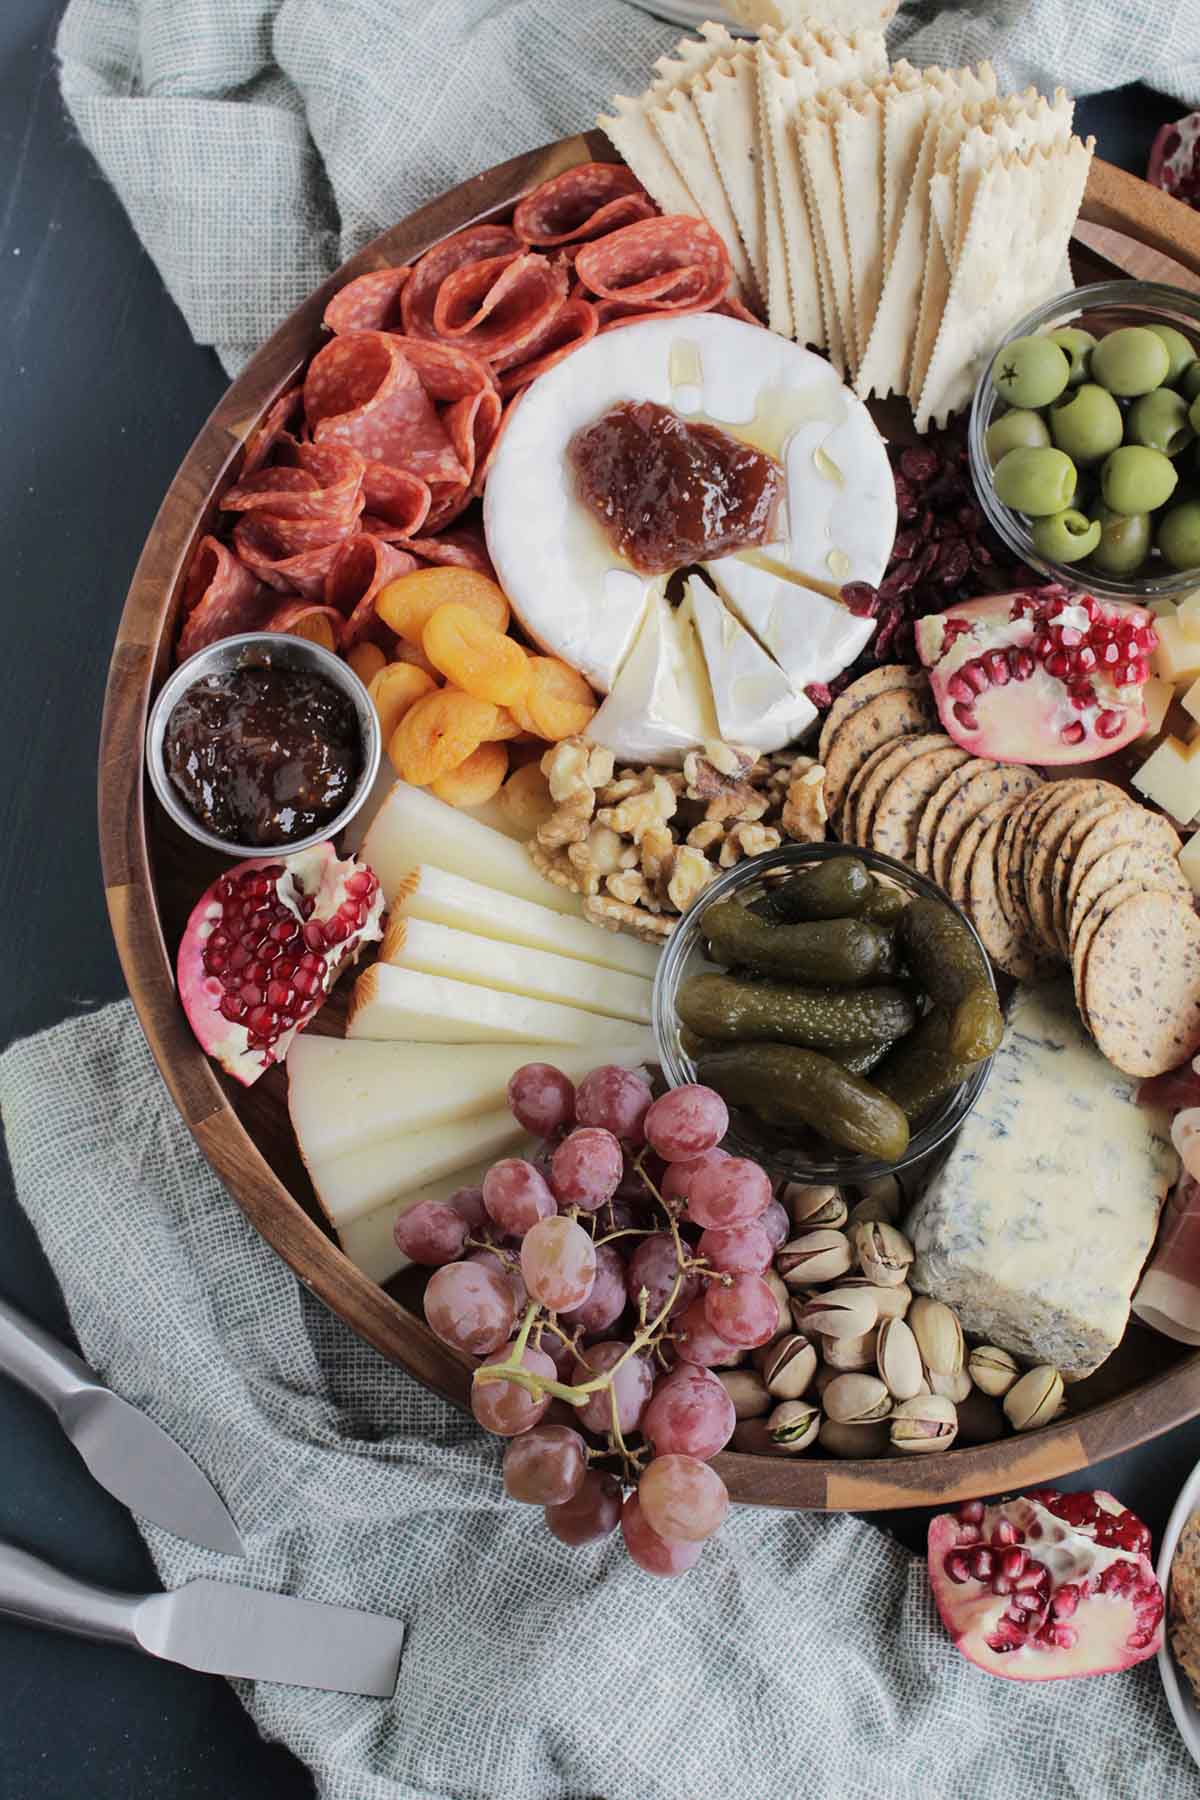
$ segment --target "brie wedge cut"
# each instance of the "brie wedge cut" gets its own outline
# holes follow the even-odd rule
[[[470,983],[377,962],[360,976],[353,989],[347,1021],[347,1037],[449,1044],[536,1042],[601,1046],[630,1042],[630,1021],[610,1018],[572,1006],[484,988]]]
[[[690,600],[673,609],[659,587],[651,592],[634,646],[605,701],[588,726],[588,739],[636,762],[678,761],[691,748],[720,735],[710,682]]]
[[[798,737],[816,718],[816,709],[803,693],[795,688],[779,663],[773,660],[700,576],[691,576],[688,583],[688,593],[712,683],[720,736],[727,741],[765,751]]]
[[[842,603],[776,573],[766,561],[760,563],[741,557],[729,557],[707,564],[707,571],[723,600],[752,635],[789,674],[794,686],[801,689],[813,683],[827,681],[853,662],[873,634],[874,619],[854,615]]]
[[[652,983],[646,978],[588,964],[544,950],[487,939],[431,921],[395,916],[390,920],[380,951],[381,963],[542,1001],[556,1002],[646,1026],[650,1023]]]

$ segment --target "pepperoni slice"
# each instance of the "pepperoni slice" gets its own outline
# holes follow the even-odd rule
[[[367,637],[386,648],[394,642],[394,636],[375,612],[375,599],[381,588],[398,576],[412,572],[418,565],[412,555],[367,533],[361,533],[341,547],[326,579],[325,602],[336,610],[343,621],[342,648],[346,651]]]
[[[512,228],[525,244],[545,249],[594,239],[638,220],[656,216],[657,210],[630,169],[623,164],[591,162],[573,167],[543,183],[516,206]]]
[[[331,442],[323,444],[299,444],[285,434],[280,441],[279,460],[244,476],[225,495],[221,503],[226,511],[260,511],[278,520],[327,520],[349,525],[361,510],[365,468],[362,457],[348,445]]]
[[[409,266],[371,271],[347,283],[329,302],[322,321],[336,335],[362,330],[399,331],[403,330],[400,299],[403,288],[412,272]]]
[[[586,299],[576,296],[567,299],[534,340],[520,350],[497,362],[498,376],[501,394],[506,398],[532,381],[596,335],[600,322],[596,307]]]
[[[304,385],[305,413],[318,443],[333,439],[350,444],[368,461],[382,462],[430,481],[461,481],[465,474],[418,370],[405,352],[403,339],[379,331],[363,331],[336,337],[319,351],[309,366]]]
[[[364,510],[362,525],[363,531],[388,539],[410,536],[422,528],[430,510],[431,492],[429,485],[420,478],[380,463],[368,463],[364,480]]]
[[[255,574],[227,547],[211,536],[202,537],[196,549],[183,584],[182,602],[186,617],[176,653],[179,661],[224,638],[244,632],[263,629],[273,596],[263,594]]]
[[[332,651],[347,648],[344,638],[345,622],[334,608],[304,599],[291,599],[278,606],[269,618],[266,629],[298,636]]]
[[[240,518],[233,531],[234,549],[246,566],[272,588],[285,593],[297,593],[309,600],[323,600],[325,580],[340,547],[340,539],[318,544],[297,553],[281,542],[271,521],[252,513]]]
[[[435,246],[419,260],[401,298],[405,329],[410,336],[432,340],[447,339],[490,359],[514,351],[533,338],[565,298],[569,276],[565,262],[529,252],[515,232],[506,226],[473,226]]]
[[[419,258],[401,296],[404,333],[429,340],[437,337],[433,319],[434,308],[442,283],[451,273],[473,262],[519,255],[524,247],[521,240],[508,225],[481,225],[468,228],[442,241]]]
[[[299,408],[302,391],[301,385],[297,384],[277,398],[247,439],[241,467],[241,480],[253,474],[265,461]]]
[[[704,220],[686,215],[671,215],[639,221],[582,246],[575,259],[575,272],[582,285],[598,298],[625,307],[636,305],[646,317],[665,312],[678,314],[709,310],[728,295],[732,273],[728,253],[719,235]],[[602,324],[608,323],[602,307]]]

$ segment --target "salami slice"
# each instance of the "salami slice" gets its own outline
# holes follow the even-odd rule
[[[361,510],[365,468],[363,460],[351,446],[339,443],[303,444],[285,435],[281,438],[276,461],[244,477],[226,493],[221,503],[225,511],[260,511],[278,520],[325,520],[350,525]]]
[[[293,552],[280,542],[270,521],[252,513],[239,518],[233,533],[234,549],[246,567],[272,588],[285,593],[297,593],[309,600],[323,600],[325,580],[340,547],[340,539],[322,543],[298,552]]]
[[[300,637],[331,651],[348,648],[344,638],[345,622],[334,608],[307,600],[293,598],[276,607],[268,621],[266,629]]]
[[[494,580],[495,572],[486,548],[486,544],[482,530],[474,524],[465,524],[440,534],[436,537],[419,537],[409,540],[403,547],[424,563],[463,567],[485,575]]]
[[[361,528],[366,532],[389,539],[408,537],[421,530],[429,513],[431,502],[430,486],[419,477],[380,463],[368,463],[364,480],[364,511]]]
[[[276,443],[299,409],[302,392],[301,384],[297,384],[278,397],[247,439],[241,467],[241,480],[252,474],[267,460]]]
[[[506,397],[532,381],[596,335],[600,322],[596,307],[586,299],[578,296],[567,299],[534,340],[496,363],[501,394]]]
[[[415,365],[405,353],[403,339],[378,331],[362,331],[336,337],[318,352],[309,367],[304,386],[305,413],[318,444],[331,438],[352,445],[365,459],[400,468],[427,481],[462,481],[466,475]]]
[[[180,662],[196,652],[224,638],[244,632],[263,629],[274,596],[263,593],[256,575],[227,547],[211,536],[204,536],[198,545],[184,581],[182,602],[186,617],[177,648],[177,657]]]
[[[631,170],[622,164],[594,162],[575,166],[543,183],[516,206],[512,229],[527,245],[544,249],[591,240],[636,221],[655,216],[657,210]]]
[[[402,331],[401,292],[412,272],[409,266],[371,271],[347,283],[328,303],[322,321],[336,335],[362,330]]]
[[[712,309],[717,314],[733,318],[745,323],[762,326],[763,320],[745,304],[735,293],[731,292],[720,304]]]
[[[419,565],[413,555],[365,533],[345,544],[330,571],[326,584],[326,599],[344,618],[341,641],[343,653],[363,641],[373,641],[390,653],[396,641],[395,635],[379,617],[375,609],[376,598],[383,587],[398,577],[413,572]]]
[[[532,252],[469,264],[448,276],[440,287],[434,306],[433,323],[438,336],[456,341],[489,358],[514,352],[533,340],[566,299],[570,276],[565,262]]]
[[[670,215],[636,222],[581,247],[574,261],[579,282],[600,300],[639,306],[648,317],[662,312],[683,313],[708,310],[728,295],[732,273],[728,253],[721,238],[704,220],[687,215]]]
[[[418,260],[401,296],[404,331],[407,335],[428,339],[437,338],[433,315],[439,291],[446,278],[455,271],[471,263],[521,254],[524,248],[521,239],[511,227],[500,225],[481,225],[468,228],[435,245]]]

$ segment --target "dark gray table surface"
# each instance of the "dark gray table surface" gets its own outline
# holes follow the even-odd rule
[[[6,322],[0,352],[0,517],[3,521],[3,698],[0,706],[1,927],[4,945],[0,1043],[121,995],[125,988],[110,938],[101,893],[94,814],[95,748],[108,658],[128,580],[162,492],[225,381],[213,354],[195,346],[119,206],[68,126],[59,100],[51,45],[62,0],[10,0],[0,10],[0,317]],[[184,1800],[291,1800],[313,1794],[311,1779],[284,1750],[262,1744],[227,1684],[113,1650],[0,1623],[0,1800]],[[133,1589],[154,1584],[153,1568],[128,1514],[94,1486],[46,1413],[9,1385],[0,1383],[0,1535],[104,1584]],[[6,1167],[0,1170],[0,1292],[65,1337],[70,1333],[55,1282],[16,1202]],[[1096,1472],[1157,1528],[1200,1451],[1199,1422]],[[1102,155],[1141,172],[1151,132],[1178,109],[1157,96],[1132,88],[1079,106],[1078,124],[1097,134]],[[923,1523],[916,1515],[891,1522],[915,1546]]]

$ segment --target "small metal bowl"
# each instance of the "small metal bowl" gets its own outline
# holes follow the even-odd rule
[[[703,891],[676,926],[659,961],[652,996],[652,1021],[662,1069],[672,1087],[699,1080],[695,1064],[684,1048],[675,998],[685,978],[717,967],[706,958],[702,920],[709,906],[735,896],[749,903],[775,885],[769,878],[795,873],[829,859],[851,855],[912,898],[931,898],[946,906],[980,942],[971,922],[942,889],[889,856],[829,842],[818,844],[788,844],[735,865]],[[903,1157],[890,1163],[830,1145],[798,1145],[788,1130],[765,1123],[746,1110],[732,1108],[724,1148],[759,1162],[775,1176],[807,1184],[860,1184],[919,1165],[941,1148],[961,1126],[984,1090],[993,1063],[990,1057],[974,1066],[968,1076],[914,1131]],[[980,943],[981,956],[990,976],[991,966]]]
[[[379,768],[382,748],[379,717],[364,685],[348,664],[324,648],[292,634],[260,631],[230,637],[196,653],[176,669],[160,690],[149,716],[146,741],[146,764],[152,788],[164,810],[189,837],[231,858],[249,858],[292,853],[333,838],[347,826],[369,797]],[[316,833],[277,846],[233,844],[207,830],[186,807],[167,770],[165,751],[166,724],[177,701],[198,681],[209,676],[256,665],[319,674],[351,702],[359,726],[362,766],[356,787],[342,810]]]

